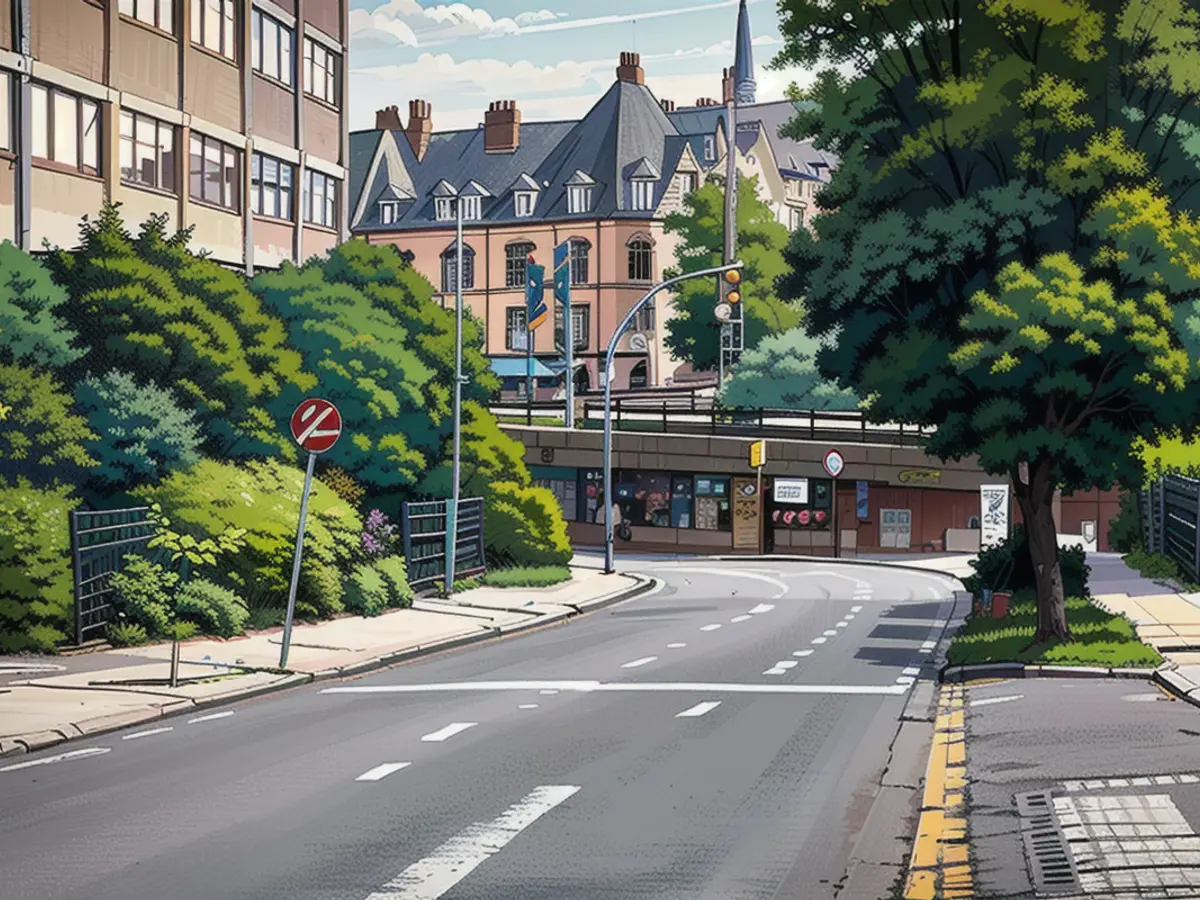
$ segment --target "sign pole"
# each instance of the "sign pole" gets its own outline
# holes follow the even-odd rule
[[[758,535],[758,552],[761,556],[765,551],[765,532],[766,524],[764,520],[765,505],[763,500],[762,479],[762,466],[758,466],[756,470],[758,510],[759,530]]]
[[[298,584],[301,570],[301,563],[308,501],[317,457],[317,453],[310,451],[301,501],[295,554],[288,599],[288,603],[283,635],[279,668],[286,668],[290,646]]]
[[[835,475],[832,480],[832,514],[834,558],[840,558],[840,539],[838,507],[838,479]]]

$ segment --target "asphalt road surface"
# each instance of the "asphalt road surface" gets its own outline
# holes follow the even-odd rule
[[[601,900],[815,900],[835,895],[881,776],[912,682],[932,675],[929,661],[952,608],[954,581],[934,574],[863,565],[684,561],[636,564],[664,581],[660,591],[544,630],[425,659],[358,679],[327,683],[81,741],[0,764],[0,894],[7,900]]]

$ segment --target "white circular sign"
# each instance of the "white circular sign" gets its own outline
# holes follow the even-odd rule
[[[837,478],[844,469],[845,464],[843,456],[835,449],[831,449],[825,455],[823,459],[823,466],[826,472],[833,478]]]
[[[719,303],[714,310],[714,314],[717,320],[722,322],[726,322],[730,320],[732,316],[732,306],[727,303]]]

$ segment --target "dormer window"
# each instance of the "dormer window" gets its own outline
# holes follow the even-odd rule
[[[454,213],[453,198],[449,197],[439,197],[435,199],[435,212],[437,221],[449,221],[454,219]]]
[[[463,205],[462,214],[463,219],[467,221],[477,220],[481,218],[481,204],[482,198],[479,196],[465,196],[460,199]]]
[[[395,223],[399,217],[399,201],[381,201],[379,204],[379,217],[380,223],[385,225]]]
[[[517,217],[529,217],[533,215],[535,203],[535,193],[531,191],[519,191],[514,194],[514,212]]]
[[[696,191],[697,181],[697,177],[695,172],[685,172],[678,175],[681,192],[685,197]]]
[[[706,136],[704,139],[704,160],[710,162],[715,161],[715,136]]]
[[[653,198],[655,181],[648,179],[636,179],[632,181],[632,193],[633,209],[643,211],[651,210],[653,207]]]
[[[572,214],[576,214],[589,212],[592,207],[592,187],[588,184],[568,187],[568,212]]]

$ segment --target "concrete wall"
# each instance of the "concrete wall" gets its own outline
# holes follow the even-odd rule
[[[32,207],[32,247],[40,249],[44,239],[53,246],[72,248],[78,246],[81,220],[84,215],[94,215],[103,203],[104,185],[100,178],[58,172],[35,165],[32,169],[32,195],[36,200]]]

